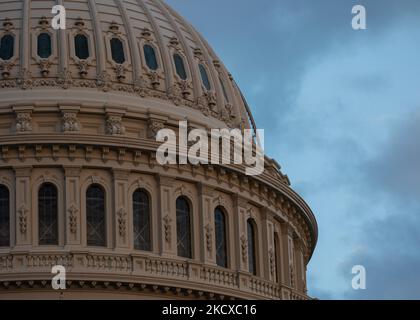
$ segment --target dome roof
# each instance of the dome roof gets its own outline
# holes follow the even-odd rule
[[[200,122],[219,127],[223,126],[244,128],[255,127],[248,107],[231,75],[208,44],[194,28],[161,0],[148,1],[144,0],[123,1],[119,0],[80,0],[62,2],[67,10],[66,31],[53,30],[51,24],[53,16],[51,9],[55,2],[47,1],[17,1],[0,4],[0,37],[11,35],[14,39],[13,50],[0,54],[0,88],[32,89],[56,87],[89,90],[115,94],[98,96],[100,101],[109,104],[130,104],[147,105],[148,112],[158,113],[164,110],[165,114],[201,118]],[[121,100],[120,94],[136,98]],[[157,104],[145,102],[149,100],[161,101]],[[153,109],[153,105],[159,105],[160,109]],[[7,11],[1,8],[7,4]],[[51,94],[43,94],[46,99]],[[77,94],[71,98],[77,99]]]

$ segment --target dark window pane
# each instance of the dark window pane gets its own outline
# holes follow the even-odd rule
[[[0,58],[4,60],[8,60],[12,58],[14,54],[14,37],[11,35],[6,35],[2,37],[0,43]]]
[[[187,78],[186,70],[185,69],[184,62],[182,58],[179,54],[174,54],[173,58],[175,63],[176,71],[178,75],[182,80],[186,80]]]
[[[0,246],[9,246],[10,244],[10,204],[9,191],[7,187],[3,185],[0,185]]]
[[[122,41],[116,38],[112,38],[110,42],[111,42],[111,46],[112,58],[116,63],[121,64],[125,62],[125,57],[123,45]]]
[[[48,33],[42,33],[38,35],[37,46],[37,53],[39,57],[45,59],[51,56],[52,52],[51,37]]]
[[[79,35],[81,34],[77,35],[76,35],[74,40],[75,42],[75,52],[76,56],[80,59],[86,59],[89,57],[89,53],[88,38],[84,35]]]
[[[105,217],[105,193],[102,187],[98,185],[93,185],[88,188],[86,195],[86,208],[87,230],[87,246],[106,246],[106,240]]]
[[[149,69],[153,70],[157,70],[158,69],[158,65],[156,55],[155,50],[152,46],[148,45],[144,45],[143,50],[144,48],[144,52],[146,63]]]
[[[254,221],[252,219],[248,219],[247,224],[248,249],[248,262],[249,272],[255,275],[257,274],[256,254],[255,231]]]
[[[202,64],[199,64],[199,67],[202,81],[204,86],[207,90],[211,90],[211,87],[207,72],[205,68]]]
[[[134,245],[135,249],[139,250],[150,251],[151,249],[150,224],[150,214],[149,197],[144,191],[140,190],[136,190],[133,194],[133,219]]]
[[[219,78],[222,89],[226,102],[229,103],[229,99],[225,86],[223,81]]]
[[[176,212],[177,234],[177,244],[178,256],[188,258],[192,258],[191,245],[191,224],[190,207],[187,199],[183,197],[179,197],[176,201]]]
[[[227,268],[227,255],[226,226],[225,215],[221,208],[217,207],[215,211],[215,220],[216,254],[216,261],[219,266]]]
[[[275,281],[278,282],[280,277],[279,278],[280,272],[280,251],[279,238],[277,233],[275,233],[274,238],[274,243],[275,261],[275,270],[276,268],[275,277]]]
[[[58,245],[58,209],[57,188],[53,184],[49,183],[44,183],[40,188],[38,194],[38,208],[39,230],[38,228],[39,236],[39,245]]]

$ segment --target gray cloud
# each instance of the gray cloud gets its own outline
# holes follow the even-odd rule
[[[355,299],[420,299],[420,279],[418,272],[420,265],[420,148],[417,140],[420,135],[420,112],[406,118],[395,131],[387,148],[374,159],[368,162],[365,167],[365,180],[370,191],[369,195],[375,195],[372,206],[377,205],[383,207],[387,214],[386,218],[374,219],[364,225],[360,233],[360,240],[363,250],[350,256],[341,268],[342,275],[347,279],[352,278],[349,273],[352,265],[361,264],[367,268],[367,290],[354,291],[350,290],[345,293],[345,297]]]
[[[204,34],[233,74],[250,103],[258,126],[266,129],[265,142],[270,152],[282,165],[294,184],[314,210],[319,222],[320,239],[310,266],[310,294],[323,299],[336,298],[349,287],[351,265],[364,264],[368,270],[368,290],[364,292],[345,291],[345,298],[365,298],[418,297],[416,291],[419,286],[415,276],[420,266],[417,253],[420,243],[416,235],[420,234],[419,209],[419,148],[416,140],[419,135],[419,118],[412,115],[402,120],[399,127],[393,128],[396,119],[401,119],[402,112],[415,109],[409,104],[417,99],[413,84],[419,79],[409,71],[419,67],[416,46],[409,43],[419,43],[420,13],[420,0],[316,0],[213,1],[195,0],[166,0]],[[356,32],[351,29],[351,6],[361,3],[366,4],[368,16],[368,31]],[[392,45],[384,46],[384,38],[386,43],[403,43],[403,48],[392,50]],[[331,68],[327,71],[334,79],[321,76],[327,72],[319,67]],[[352,59],[360,48],[365,49],[360,57]],[[384,144],[378,143],[378,137],[388,136]],[[356,247],[364,249],[351,254]],[[355,65],[345,66],[350,59]],[[345,59],[336,58],[345,52]],[[388,63],[396,67],[387,68]]]

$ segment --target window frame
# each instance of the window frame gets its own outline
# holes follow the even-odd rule
[[[248,218],[247,221],[247,234],[248,256],[248,272],[255,276],[258,276],[259,271],[258,266],[258,241],[257,243],[258,235],[257,226],[255,220],[252,218]],[[250,233],[252,236],[252,242],[250,239]],[[252,262],[251,259],[251,255],[252,257]],[[250,231],[251,228],[251,233]]]
[[[184,55],[179,52],[174,52],[172,55],[172,61],[176,75],[180,80],[185,81],[189,79],[189,74],[186,63],[185,62],[186,60]],[[179,73],[178,65],[177,65],[175,57],[179,57],[181,59],[179,60],[182,64],[182,69],[183,69],[181,73],[185,73],[185,79],[182,74],[181,76]]]
[[[134,250],[144,251],[151,252],[153,249],[153,236],[152,231],[153,233],[152,224],[152,208],[151,204],[152,202],[150,193],[145,189],[140,187],[135,189],[132,193],[132,207],[133,231],[132,237],[133,239],[133,246]],[[135,206],[134,197],[137,192],[141,193],[145,195],[147,199],[147,205],[148,213],[147,211],[148,219],[149,239],[148,244],[148,248],[146,248],[136,247],[135,222]]]
[[[5,216],[7,215],[7,218],[3,220],[7,220],[7,227],[4,228],[7,234],[6,234],[4,239],[5,241],[3,245],[0,237],[0,248],[4,248],[12,246],[11,245],[11,235],[12,237],[11,229],[12,215],[11,204],[12,206],[11,199],[11,194],[10,189],[7,185],[3,184],[0,184],[0,203],[6,199],[7,203],[6,208],[7,208]],[[3,212],[1,211],[2,207],[1,205],[0,208],[0,221],[1,223],[4,217],[2,217]],[[5,195],[4,199],[1,198],[2,194],[1,195],[2,191],[6,191],[7,195]]]
[[[58,186],[54,183],[50,181],[47,181],[40,184],[37,189],[36,200],[37,198],[37,214],[38,230],[37,237],[38,245],[43,246],[56,246],[60,244],[60,225],[59,212],[60,204],[59,206],[60,199]],[[42,242],[41,239],[41,207],[40,194],[43,188],[49,186],[54,187],[55,197],[55,211],[56,209],[55,215],[56,223],[55,221],[56,227],[56,239],[50,240],[54,243]]]
[[[85,218],[86,228],[85,232],[86,240],[86,247],[92,247],[107,248],[109,241],[110,241],[108,233],[108,197],[106,188],[102,184],[96,183],[92,183],[87,186],[85,193]],[[93,243],[94,239],[90,244],[89,241],[89,230],[88,221],[89,217],[88,202],[89,201],[88,192],[92,187],[98,187],[103,193],[103,200],[102,198],[103,204],[103,243],[97,244],[99,243]]]
[[[214,223],[215,241],[216,263],[219,267],[225,268],[229,268],[230,264],[229,253],[229,247],[228,226],[228,215],[224,207],[220,206],[217,206],[214,210]],[[221,214],[223,218],[223,227],[224,241],[224,245],[225,263],[223,264],[219,264],[217,257],[218,257],[218,242],[217,221],[216,216],[218,210]]]
[[[54,38],[52,34],[44,30],[43,30],[37,34],[36,37],[36,54],[39,59],[43,60],[47,60],[51,58],[54,54],[54,43],[53,45]],[[39,54],[40,52],[40,37],[43,35],[47,35],[49,38],[49,49],[50,51],[48,56],[44,57]]]
[[[193,259],[194,257],[193,240],[193,207],[191,202],[190,199],[185,196],[182,195],[176,198],[176,232],[177,256],[182,258],[189,259]],[[184,200],[188,207],[188,218],[189,224],[188,228],[185,229],[189,231],[189,239],[187,239],[189,243],[189,250],[188,254],[184,255],[180,254],[180,236],[179,232],[180,232],[179,224],[182,224],[182,221],[179,221],[180,217],[179,214],[181,213],[181,209],[178,209],[178,201],[180,200]],[[185,236],[181,237],[185,239]]]
[[[3,34],[0,36],[0,54],[1,52],[2,42],[5,37],[10,37],[14,40],[12,40],[12,44],[11,51],[12,49],[12,54],[9,58],[3,59],[5,58],[0,57],[0,60],[5,61],[9,61],[13,59],[16,55],[16,35],[12,33],[8,32]]]
[[[78,32],[80,33],[78,33],[74,34],[73,39],[74,55],[77,59],[82,61],[86,61],[90,59],[92,55],[91,56],[91,51],[90,38],[87,34]],[[78,56],[77,51],[77,43],[76,39],[79,37],[84,37],[86,40],[86,46],[87,54],[88,54],[86,58],[82,58]]]

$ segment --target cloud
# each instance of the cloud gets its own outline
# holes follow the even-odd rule
[[[420,61],[418,57],[420,50],[420,1],[416,0],[340,0],[298,0],[228,1],[166,0],[189,20],[207,39],[233,74],[249,102],[258,126],[266,130],[265,143],[268,154],[278,160],[296,188],[312,208],[319,222],[319,241],[308,270],[308,283],[311,295],[324,299],[337,298],[363,298],[384,297],[383,290],[387,297],[413,297],[418,286],[411,271],[420,267],[415,252],[420,251],[420,241],[413,235],[420,234],[418,216],[419,180],[418,155],[419,119],[412,112],[419,109]],[[368,269],[368,291],[356,293],[348,290],[351,283],[351,265],[363,263]],[[367,5],[368,31],[356,31],[351,30],[351,8],[355,3]]]
[[[383,209],[387,217],[373,219],[362,227],[359,238],[360,243],[364,249],[351,255],[343,264],[341,268],[341,275],[350,281],[351,277],[349,273],[353,265],[360,264],[366,267],[367,273],[367,290],[347,290],[343,297],[355,299],[420,299],[420,278],[418,274],[420,267],[420,151],[418,140],[420,133],[420,112],[416,112],[402,122],[399,127],[395,129],[387,148],[380,154],[366,164],[364,172],[365,176],[364,181],[368,183],[367,188],[371,188],[372,202]]]

